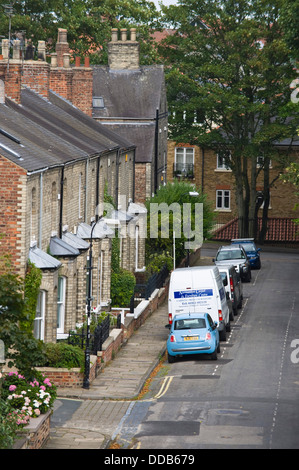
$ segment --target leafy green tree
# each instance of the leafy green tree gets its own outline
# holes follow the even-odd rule
[[[294,162],[292,162],[285,170],[285,172],[280,176],[282,181],[285,183],[290,183],[294,185],[295,193],[295,195],[298,199],[299,195],[299,164]],[[296,202],[294,207],[294,211],[297,211],[299,208],[299,203],[297,202]],[[299,225],[299,218],[295,218],[297,219],[294,219],[295,223]]]
[[[282,25],[284,30],[284,35],[287,42],[291,50],[291,55],[297,60],[299,60],[299,0],[284,0],[282,5],[281,16]]]
[[[296,75],[290,56],[290,51],[284,40],[280,19],[282,1],[253,0],[249,2],[244,0],[179,0],[178,5],[163,9],[167,21],[177,30],[163,41],[160,51],[169,67],[167,77],[169,109],[173,111],[170,123],[171,138],[177,142],[185,142],[211,148],[222,155],[234,174],[236,201],[238,211],[240,236],[253,236],[257,211],[257,197],[256,184],[258,176],[263,179],[264,208],[263,213],[264,224],[260,242],[265,235],[269,201],[270,187],[275,182],[270,180],[270,160],[282,169],[285,163],[283,156],[276,150],[275,143],[295,134],[296,122],[288,118],[297,111],[290,99],[290,84]]]
[[[208,202],[205,194],[203,194],[188,182],[175,180],[173,183],[168,183],[164,186],[161,186],[155,195],[146,202],[146,206],[148,215],[148,232],[146,242],[146,259],[153,263],[152,253],[162,256],[173,254],[173,241],[175,238],[176,266],[186,255],[186,242],[195,240],[195,231],[204,238],[208,238],[214,222],[214,214]],[[203,215],[202,228],[197,225],[199,221],[196,215],[196,204],[203,203]],[[190,220],[188,212],[184,213],[184,204],[190,205]],[[199,234],[199,230],[202,230],[202,234]],[[189,193],[198,194],[195,196]]]
[[[54,50],[57,37],[58,28],[66,28],[68,32],[68,42],[74,55],[89,55],[92,63],[107,63],[107,44],[111,39],[111,28],[131,28],[136,27],[141,49],[141,63],[152,63],[156,57],[156,50],[152,46],[151,27],[157,27],[156,19],[159,15],[153,2],[145,0],[57,0],[15,0],[11,2],[14,14],[11,18],[11,26],[12,38],[17,32],[24,31],[27,39],[31,39],[36,47],[38,40],[46,40],[49,52]],[[8,2],[4,0],[0,0],[0,34],[8,38],[9,20],[4,7]]]

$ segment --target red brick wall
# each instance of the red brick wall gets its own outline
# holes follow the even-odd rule
[[[22,83],[42,96],[48,98],[49,84],[49,66],[46,62],[30,61],[25,61],[23,67]]]
[[[22,188],[21,176],[26,174],[25,170],[19,167],[4,157],[0,156],[0,176],[1,180],[0,199],[0,233],[2,237],[0,241],[0,257],[9,253],[11,255],[11,259],[17,271],[22,267],[20,267],[21,245],[20,247],[22,235],[20,225],[21,220],[20,203],[22,196],[21,190]]]
[[[88,65],[87,61],[85,67],[76,67],[73,69],[72,92],[72,102],[75,106],[88,115],[92,117],[92,103],[93,81],[93,74],[92,69]]]
[[[9,98],[13,100],[20,105],[21,97],[21,64],[16,64],[10,63],[9,67],[9,71],[7,74],[7,62],[0,65],[0,76],[2,76],[5,81],[5,95]]]
[[[64,69],[52,68],[50,72],[50,79],[49,83],[50,89],[64,98],[70,101],[72,100],[72,79],[73,73],[72,69]]]

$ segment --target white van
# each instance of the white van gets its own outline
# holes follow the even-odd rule
[[[197,267],[179,268],[174,270],[171,274],[169,287],[168,306],[169,324],[172,324],[172,318],[176,315],[190,313],[209,313],[213,321],[217,322],[220,338],[224,342],[226,338],[226,331],[230,331],[229,309],[227,304],[225,288],[217,266],[195,266]]]

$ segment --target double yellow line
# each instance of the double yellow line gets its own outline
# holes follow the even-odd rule
[[[156,399],[161,398],[167,391],[174,377],[173,376],[169,376],[164,378],[163,382],[159,391],[153,398]]]

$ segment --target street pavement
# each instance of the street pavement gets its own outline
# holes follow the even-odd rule
[[[75,389],[59,389],[51,421],[50,436],[43,449],[108,449],[121,431],[122,425],[132,412],[138,396],[143,388],[146,381],[165,353],[168,330],[165,326],[168,322],[167,305],[167,299],[163,304],[156,310],[122,347],[116,356],[90,384],[89,390],[81,388]]]

